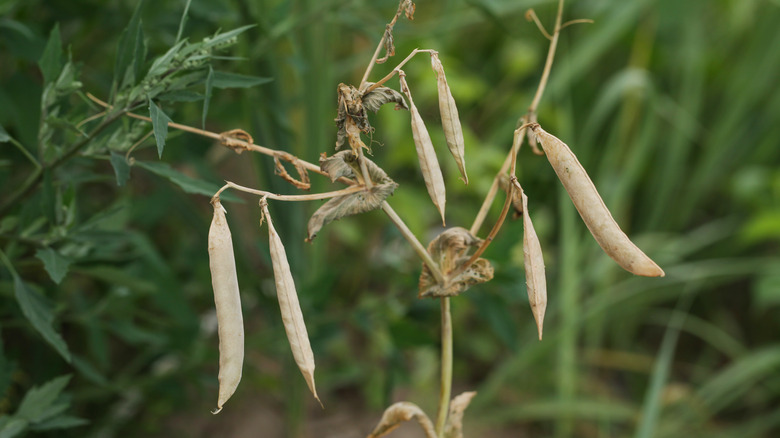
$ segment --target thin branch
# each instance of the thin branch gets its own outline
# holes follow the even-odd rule
[[[266,197],[269,199],[281,201],[304,201],[321,200],[350,194],[366,190],[365,186],[355,186],[335,191],[321,193],[301,195],[285,195],[275,194],[271,192],[249,188],[226,180],[226,185],[215,194],[216,197],[227,187],[248,193],[254,194],[262,197]]]
[[[555,26],[548,52],[544,68],[541,79],[532,103],[529,108],[528,112],[536,112],[539,103],[547,84],[556,51],[561,28],[561,23],[564,4],[564,0],[559,0]]]
[[[361,172],[363,178],[364,184],[369,189],[373,187],[373,184],[368,171],[367,165],[365,161],[363,152],[362,148],[358,148],[358,161]]]
[[[416,54],[421,53],[425,53],[434,54],[439,52],[429,49],[415,49],[389,73],[384,77],[366,89],[363,93],[364,95],[370,92],[379,87],[393,77],[398,74],[403,66],[413,58]]]
[[[386,201],[383,201],[381,206],[383,211],[385,212],[404,237],[411,245],[417,254],[428,267],[438,284],[444,284],[445,279],[438,265],[431,257],[429,253],[407,226],[404,222]]]
[[[146,134],[129,148],[125,156],[125,161],[129,160],[130,156],[130,155],[134,150],[136,148],[150,137],[154,132],[154,130],[150,131]]]
[[[76,125],[76,128],[79,128],[85,124],[93,120],[97,119],[106,115],[107,111],[102,111],[87,118],[83,120]]]
[[[540,21],[538,17],[533,9],[530,9],[526,12],[525,17],[526,19],[535,23],[537,27],[540,31],[548,40],[552,40],[553,37],[548,33],[544,26]]]
[[[371,59],[368,64],[360,83],[358,89],[362,88],[367,81],[369,76],[384,45],[385,41],[385,32],[379,42],[375,51]],[[393,18],[390,22],[386,27],[392,29],[396,23],[398,19],[403,12],[404,8],[403,7],[406,2],[405,0],[400,0],[398,8]]]
[[[590,19],[575,19],[573,20],[567,21],[567,22],[561,25],[561,30],[571,25],[578,24],[590,24],[594,23],[594,20]]]

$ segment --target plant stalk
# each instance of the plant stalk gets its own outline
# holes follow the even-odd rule
[[[449,405],[451,397],[453,358],[453,335],[450,305],[450,297],[441,297],[441,320],[442,340],[441,363],[441,381],[439,405],[438,409],[436,425],[436,433],[439,438],[443,438],[449,409]]]
[[[428,267],[438,284],[445,284],[445,278],[436,262],[431,257],[429,253],[409,229],[404,222],[386,201],[383,201],[381,207],[395,225],[410,244],[418,255]]]

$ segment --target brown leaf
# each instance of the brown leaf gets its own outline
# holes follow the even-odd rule
[[[212,203],[214,210],[213,217],[208,236],[208,244],[209,262],[217,314],[219,345],[219,390],[217,407],[212,413],[219,413],[223,406],[235,391],[241,379],[244,354],[244,333],[243,320],[231,233],[226,218],[225,210],[218,199],[213,199]]]
[[[568,146],[559,139],[543,130],[538,124],[534,124],[529,127],[535,134],[543,149],[550,163],[573,202],[584,222],[602,249],[622,267],[628,271],[637,275],[648,276],[664,276],[663,270],[633,243],[620,228],[607,208],[588,175]]]
[[[543,256],[541,246],[529,215],[527,203],[528,199],[524,192],[520,189],[520,193],[522,198],[524,233],[523,241],[524,259],[524,265],[526,277],[527,292],[533,315],[537,325],[539,340],[542,340],[543,328],[543,324],[547,302],[547,295],[545,269]]]
[[[437,83],[440,113],[442,121],[442,125],[448,147],[457,164],[463,180],[468,185],[468,178],[465,166],[465,144],[461,125],[457,108],[449,86],[447,82],[443,66],[436,53],[431,53],[431,60],[432,67],[437,77]]]
[[[359,192],[330,199],[313,214],[308,223],[308,241],[312,240],[323,226],[328,223],[346,216],[367,212],[379,208],[384,200],[393,193],[398,185],[378,166],[370,160],[364,157],[370,178],[374,184],[372,188]],[[351,151],[341,151],[331,157],[322,160],[321,165],[322,170],[328,173],[332,180],[342,176],[353,177],[360,172],[357,163],[358,158],[353,155]]]
[[[390,57],[395,55],[395,51],[393,35],[392,33],[393,29],[393,24],[388,23],[384,34],[384,38],[385,56],[376,60],[376,64],[382,64],[386,62]]]
[[[414,103],[403,74],[400,75],[401,88],[409,100],[413,137],[423,177],[430,197],[440,213],[442,219],[442,223],[445,224],[445,214],[446,192],[442,174],[430,136],[420,115]]]
[[[338,98],[338,106],[336,122],[338,130],[337,135],[336,149],[338,150],[342,148],[348,136],[348,121],[355,125],[360,132],[369,133],[373,130],[368,121],[365,109],[362,104],[362,92],[352,86],[341,83],[337,88]],[[352,133],[354,139],[354,131]]]
[[[321,403],[316,391],[314,376],[315,364],[313,354],[294,283],[284,247],[282,242],[274,227],[265,198],[260,201],[263,218],[267,221],[269,233],[269,245],[278,299],[283,323],[294,358],[310,390],[317,401]]]
[[[427,249],[445,276],[445,284],[438,284],[425,263],[424,263],[418,286],[420,298],[429,297],[456,296],[474,285],[488,281],[493,278],[493,268],[486,259],[479,258],[468,268],[454,278],[450,278],[449,273],[469,259],[469,249],[480,245],[482,240],[473,236],[466,228],[455,227],[445,230],[430,242]]]
[[[362,104],[365,109],[372,111],[376,113],[382,105],[389,103],[396,103],[395,109],[409,109],[401,93],[388,87],[378,87],[370,92],[365,94],[362,99]],[[365,88],[370,87],[374,83],[366,83]]]
[[[372,433],[367,438],[379,438],[386,435],[406,421],[416,420],[422,428],[427,438],[436,438],[436,433],[432,422],[422,410],[416,405],[410,402],[399,402],[392,405],[386,409],[382,417]]]
[[[472,399],[478,392],[473,391],[465,392],[453,398],[450,404],[444,436],[447,438],[463,438],[462,422],[465,410],[466,410]]]

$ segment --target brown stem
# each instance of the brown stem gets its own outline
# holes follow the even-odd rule
[[[402,67],[412,59],[416,54],[421,53],[426,53],[433,54],[438,53],[434,50],[428,49],[415,49],[389,73],[384,77],[366,89],[363,93],[364,95],[370,92],[379,87],[396,75],[400,72]]]
[[[386,201],[383,201],[381,205],[382,210],[385,212],[404,237],[410,244],[418,255],[428,267],[438,284],[445,284],[445,278],[436,262],[431,257],[429,253],[407,226],[404,222]]]
[[[371,59],[368,64],[360,83],[358,89],[362,88],[367,81],[369,76],[384,45],[385,41],[385,35],[383,32],[383,35],[379,42],[375,51]],[[400,0],[398,8],[393,18],[390,22],[386,27],[386,30],[388,26],[392,29],[396,23],[398,19],[403,12],[403,6],[405,2],[404,0]]]
[[[282,195],[256,189],[249,188],[226,180],[226,185],[217,192],[216,196],[220,194],[226,187],[268,198],[269,199],[281,201],[302,201],[321,200],[350,194],[366,190],[366,187],[360,186],[353,186],[345,189],[334,191],[321,193],[301,195]]]

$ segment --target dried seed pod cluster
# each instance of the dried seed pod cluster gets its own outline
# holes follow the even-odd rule
[[[602,249],[622,267],[633,274],[652,277],[664,276],[664,271],[632,242],[620,228],[607,208],[588,175],[568,146],[559,139],[543,130],[538,124],[531,124],[530,128],[536,136],[550,163],[573,202],[584,222]]]
[[[219,363],[219,391],[217,407],[212,413],[216,414],[221,411],[224,404],[234,393],[241,379],[244,354],[244,333],[243,320],[232,240],[230,231],[227,223],[225,210],[217,197],[212,202],[214,212],[208,236],[208,250],[215,304],[217,315],[220,358]]]

